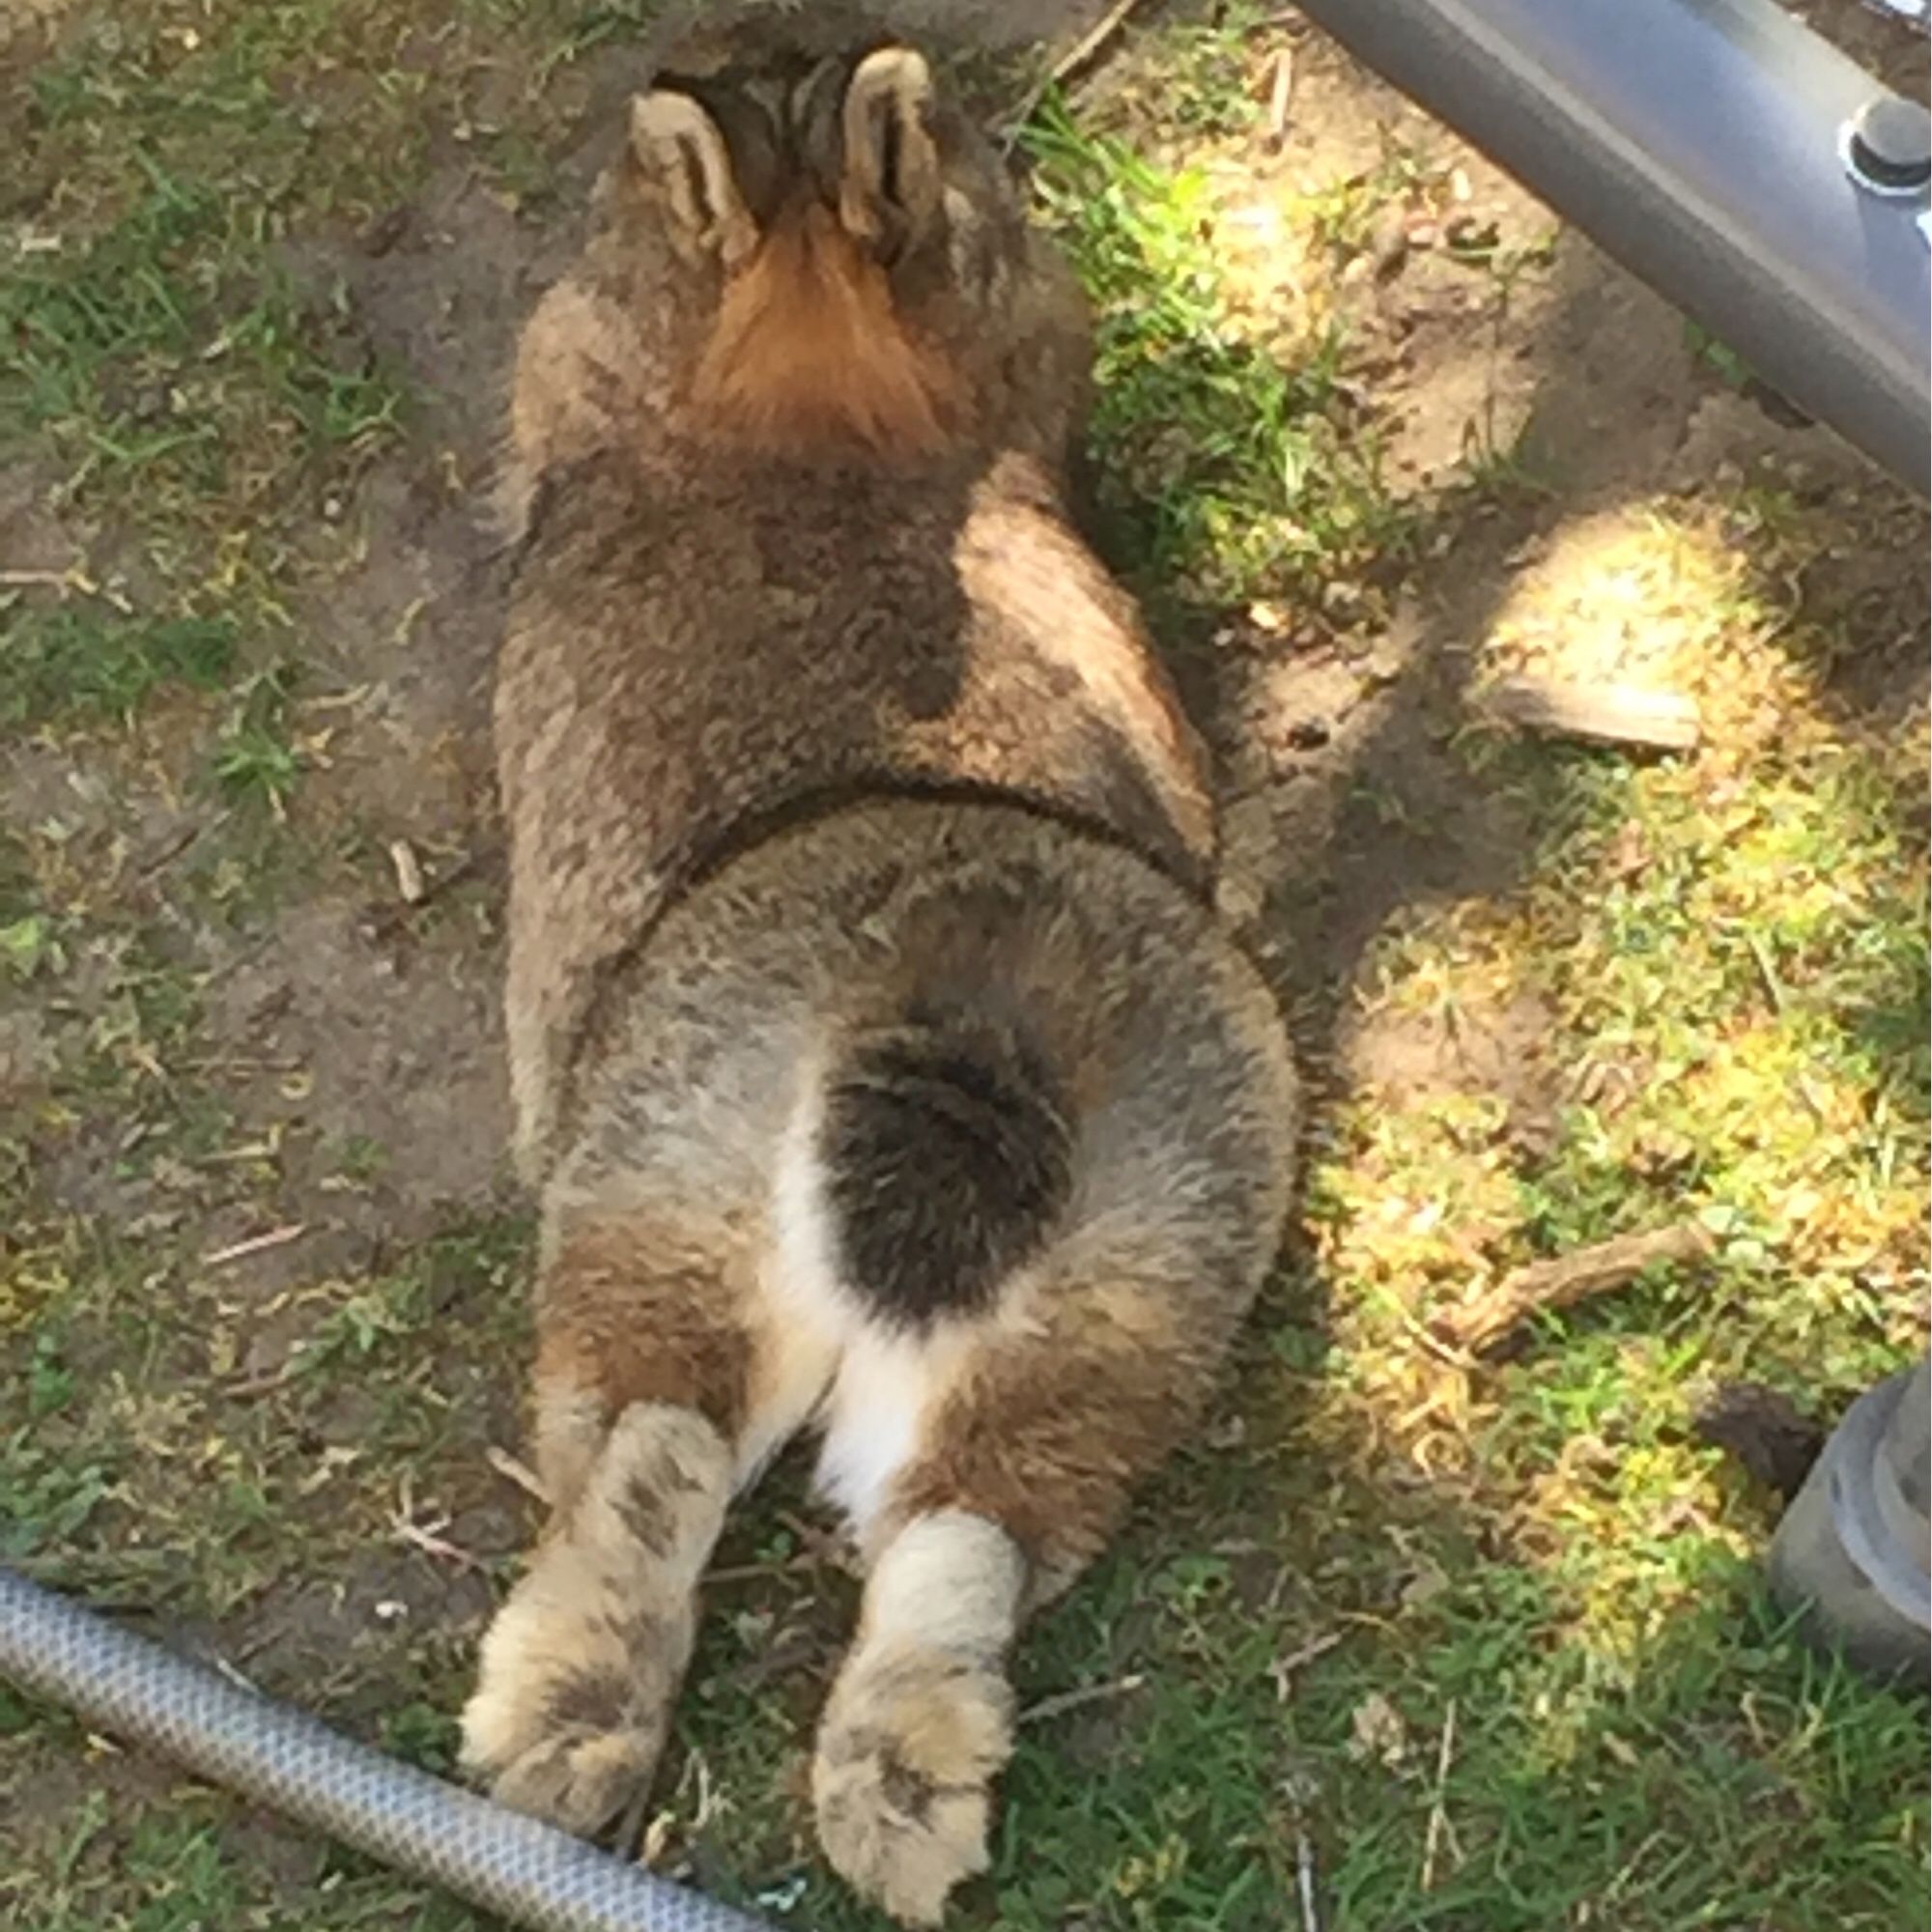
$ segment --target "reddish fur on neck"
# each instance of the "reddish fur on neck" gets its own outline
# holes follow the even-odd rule
[[[945,445],[960,387],[952,371],[909,338],[895,309],[884,270],[867,257],[827,210],[814,206],[775,225],[728,286],[697,371],[694,394],[699,408],[730,422],[759,443],[806,450],[853,440],[881,457],[931,455]]]

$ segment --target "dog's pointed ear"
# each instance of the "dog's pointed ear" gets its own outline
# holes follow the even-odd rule
[[[889,258],[926,230],[938,216],[942,206],[943,183],[939,155],[927,122],[934,86],[926,60],[911,48],[886,47],[867,56],[854,71],[845,96],[842,114],[843,171],[839,196],[839,216],[849,234],[875,254]]]
[[[631,146],[636,160],[664,192],[681,244],[694,254],[713,253],[729,269],[747,254],[757,241],[757,228],[736,180],[727,145],[716,122],[691,95],[662,88],[636,98],[631,110]]]

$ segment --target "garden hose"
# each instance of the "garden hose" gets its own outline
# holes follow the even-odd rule
[[[245,1794],[411,1876],[426,1879],[532,1932],[770,1932],[761,1922],[341,1736],[317,1719],[157,1646],[0,1566],[0,1677],[76,1711],[93,1725],[163,1752],[193,1773]]]

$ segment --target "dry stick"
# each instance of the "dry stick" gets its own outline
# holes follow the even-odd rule
[[[1278,51],[1275,58],[1268,117],[1268,136],[1270,144],[1278,150],[1283,144],[1287,133],[1294,76],[1293,47],[1285,44]]]
[[[1695,700],[1679,693],[1622,685],[1579,685],[1528,676],[1506,680],[1491,692],[1488,705],[1494,716],[1520,726],[1553,734],[1666,751],[1689,751],[1700,743],[1701,719]]]
[[[255,1254],[285,1245],[301,1237],[307,1231],[306,1224],[290,1224],[255,1236],[203,1256],[202,1264],[206,1266],[223,1265]]]
[[[1275,1685],[1278,1701],[1286,1703],[1290,1695],[1291,1679],[1296,1670],[1318,1659],[1341,1643],[1348,1634],[1347,1631],[1332,1631],[1304,1644],[1289,1655],[1278,1658],[1267,1667],[1267,1674]]]
[[[1623,1236],[1516,1270],[1489,1292],[1437,1317],[1430,1326],[1438,1341],[1470,1353],[1480,1353],[1497,1345],[1526,1317],[1539,1311],[1558,1309],[1624,1285],[1651,1264],[1661,1262],[1688,1263],[1708,1258],[1714,1245],[1710,1233],[1697,1223],[1687,1223],[1658,1231]]]
[[[1118,32],[1137,5],[1139,0],[1117,0],[1104,16],[1029,91],[1012,117],[1004,145],[1009,154],[1050,90],[1087,66]]]
[[[1143,1675],[1135,1673],[1109,1682],[1075,1689],[1042,1698],[1020,1713],[1016,1721],[1021,1724],[1043,1721],[1089,1704],[1138,1690],[1146,1683]]]
[[[1446,1779],[1452,1759],[1456,1732],[1457,1703],[1453,1696],[1447,1704],[1438,1755],[1432,1805],[1428,1823],[1420,1883],[1421,1889],[1426,1892],[1433,1889],[1438,1853],[1446,1823],[1444,1797]]]
[[[544,1484],[529,1466],[501,1447],[492,1444],[485,1449],[485,1460],[494,1470],[540,1503],[548,1505],[551,1499]]]
[[[1316,1890],[1316,1873],[1313,1848],[1305,1831],[1297,1827],[1296,1851],[1297,1902],[1303,1932],[1322,1932],[1322,1921]]]

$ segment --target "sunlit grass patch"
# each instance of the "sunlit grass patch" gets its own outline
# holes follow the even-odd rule
[[[1200,174],[1167,169],[1115,137],[1088,132],[1051,104],[1029,130],[1038,194],[1095,301],[1099,316],[1094,434],[1109,503],[1139,528],[1138,562],[1151,583],[1206,603],[1234,601],[1291,586],[1309,588],[1388,556],[1402,526],[1378,485],[1372,435],[1364,434],[1332,378],[1339,341],[1329,336],[1290,358],[1244,333],[1230,311],[1212,239],[1211,205]]]

